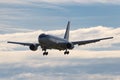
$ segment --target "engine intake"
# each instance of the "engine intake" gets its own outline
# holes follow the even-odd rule
[[[71,43],[67,43],[66,45],[67,49],[73,49],[74,47],[75,46]]]
[[[35,51],[38,49],[38,46],[34,44],[33,44],[29,46],[30,50]]]

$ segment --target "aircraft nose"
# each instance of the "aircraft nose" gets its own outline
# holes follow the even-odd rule
[[[39,34],[39,39],[47,36],[45,34],[41,34],[40,36]]]

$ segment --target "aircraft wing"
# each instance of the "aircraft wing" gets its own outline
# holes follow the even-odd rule
[[[80,41],[71,42],[75,45],[83,45],[93,43],[101,41],[101,40],[112,39],[114,37],[106,37],[108,38],[103,38],[90,40]]]
[[[17,44],[26,46],[30,46],[30,45],[34,44],[38,46],[40,45],[37,43],[28,43],[16,42],[8,41],[7,43]]]

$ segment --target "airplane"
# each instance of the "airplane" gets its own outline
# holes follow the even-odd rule
[[[43,55],[43,56],[46,55],[48,55],[47,49],[56,49],[60,51],[62,50],[66,51],[64,53],[64,55],[68,55],[69,53],[68,49],[69,50],[72,50],[74,47],[74,45],[78,45],[78,46],[87,44],[92,43],[98,42],[102,40],[112,39],[114,37],[110,37],[95,39],[90,40],[76,41],[69,41],[69,37],[70,27],[70,21],[68,21],[68,22],[65,33],[64,38],[61,38],[56,36],[45,34],[43,33],[39,35],[38,39],[38,43],[30,43],[16,42],[8,41],[8,43],[17,44],[27,46],[29,46],[29,49],[33,51],[36,51],[40,45],[41,48],[43,52],[44,50]]]

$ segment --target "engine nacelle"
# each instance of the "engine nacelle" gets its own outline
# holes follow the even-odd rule
[[[66,45],[67,49],[73,49],[74,47],[75,46],[71,43],[67,43]]]
[[[29,49],[33,51],[36,51],[38,48],[38,46],[34,44],[33,44],[29,46]]]

